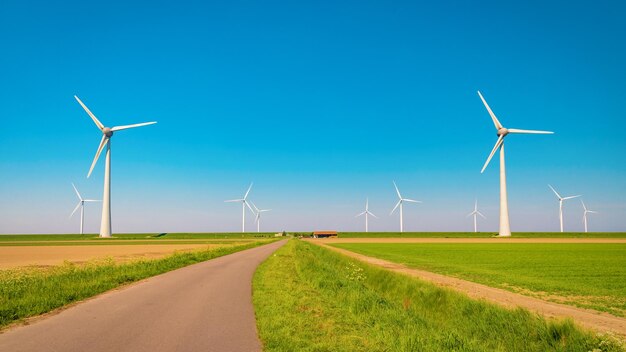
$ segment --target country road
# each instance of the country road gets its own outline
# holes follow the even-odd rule
[[[26,326],[15,327],[0,334],[0,351],[65,351],[70,352],[155,351],[260,351],[262,347],[257,335],[255,319],[251,296],[252,277],[258,265],[287,241],[281,241],[228,255],[159,275],[121,289],[108,292]]]

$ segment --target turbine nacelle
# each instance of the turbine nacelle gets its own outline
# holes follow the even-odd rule
[[[509,130],[506,128],[503,127],[498,129],[497,134],[499,136],[503,136],[503,137],[509,134]]]
[[[102,133],[108,138],[110,138],[113,134],[113,133],[112,129],[108,127],[105,127],[102,129]]]

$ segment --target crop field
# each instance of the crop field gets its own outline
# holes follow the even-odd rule
[[[339,238],[491,238],[498,234],[494,232],[479,232],[477,233],[471,232],[394,232],[339,232]],[[626,232],[591,232],[587,233],[579,232],[514,232],[511,238],[626,238]],[[500,238],[505,241],[508,238]]]
[[[411,267],[455,277],[551,301],[604,311],[620,317],[626,316],[626,243],[452,243],[328,243],[331,245],[365,255],[403,264]]]
[[[620,342],[606,335],[598,335],[580,328],[571,321],[548,321],[523,309],[510,310],[482,301],[473,300],[457,292],[360,262],[304,241],[292,240],[280,249],[259,267],[253,281],[253,297],[259,334],[266,351],[522,351],[621,351]]]

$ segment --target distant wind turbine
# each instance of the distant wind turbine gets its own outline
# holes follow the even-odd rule
[[[473,214],[474,227],[474,231],[476,234],[477,230],[477,215],[481,216],[482,218],[486,219],[486,218],[482,213],[478,211],[477,204],[477,200],[475,200],[475,206],[473,211],[466,216],[467,217],[472,216]]]
[[[252,213],[255,214],[253,209],[250,206],[247,200],[247,197],[252,187],[253,183],[251,183],[243,198],[239,199],[227,200],[224,202],[241,202],[242,204],[242,232],[245,232],[245,213],[246,205]]]
[[[366,199],[366,204],[365,211],[355,216],[355,217],[359,217],[360,216],[365,215],[365,231],[368,232],[368,216],[370,215],[374,217],[374,218],[378,218],[374,214],[369,211],[368,203],[368,199]]]
[[[91,118],[102,133],[102,138],[88,173],[88,179],[105,145],[107,146],[105,161],[104,186],[103,196],[102,213],[100,233],[99,237],[111,237],[111,196],[110,192],[111,180],[110,176],[111,164],[111,138],[114,132],[148,125],[156,124],[157,122],[150,122],[112,127],[105,127],[87,107],[83,103],[76,95],[75,98]]]
[[[390,214],[390,215],[394,213],[394,212],[399,205],[400,209],[400,232],[403,232],[403,203],[406,202],[419,203],[423,203],[420,201],[404,198],[402,197],[397,186],[393,180],[393,182],[396,191],[399,198],[398,202],[392,210]]]
[[[254,208],[256,212],[255,221],[257,224],[257,232],[260,232],[260,223],[261,213],[271,211],[271,209],[258,209],[254,203],[252,201],[251,203]]]
[[[576,198],[581,196],[582,195],[569,196],[565,197],[561,197],[559,193],[550,185],[548,185],[557,197],[559,201],[559,210],[560,228],[560,232],[564,232],[563,225],[563,202],[566,200]]]
[[[499,236],[511,236],[511,233],[509,219],[508,204],[506,184],[505,158],[504,145],[504,138],[509,134],[553,134],[553,132],[547,131],[526,130],[516,129],[508,129],[502,126],[479,91],[478,92],[479,96],[491,117],[497,131],[498,138],[495,145],[485,163],[481,171],[483,173],[496,151],[500,148],[500,221]]]
[[[592,213],[597,214],[598,212],[596,211],[588,210],[581,198],[581,202],[584,210],[583,219],[585,231],[586,234],[588,232],[587,225],[587,215],[588,213]]]
[[[84,203],[87,202],[99,202],[102,200],[83,199],[79,192],[73,183],[72,182],[72,186],[79,200],[78,204],[77,205],[74,209],[70,216],[70,219],[79,208],[81,209],[80,216],[80,232],[81,236],[83,234],[84,218]]]

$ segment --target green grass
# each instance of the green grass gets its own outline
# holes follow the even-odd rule
[[[509,310],[481,301],[472,300],[461,294],[422,281],[364,264],[315,245],[292,239],[261,265],[254,276],[253,295],[259,334],[266,351],[582,351],[624,351],[619,342],[606,335],[595,335],[579,328],[570,321],[550,322],[525,310]]]
[[[517,243],[463,244],[351,244],[334,244],[333,246],[417,268],[452,276],[549,300],[608,312],[618,316],[626,317],[626,244],[535,244]]]
[[[498,234],[494,232],[481,232],[477,233],[471,232],[385,232],[340,232],[338,235],[339,238],[490,238]],[[557,232],[514,232],[512,235],[513,238],[626,238],[626,232],[592,232],[588,233],[572,232],[567,232],[563,233]]]
[[[47,269],[17,269],[0,271],[0,328],[19,320],[44,313],[63,306],[98,294],[120,286],[129,283],[189,265],[268,243],[268,241],[259,241],[199,251],[177,253],[161,259],[136,261],[120,264],[116,264],[113,260],[95,261],[82,265],[77,265],[67,262],[63,265]]]
[[[258,233],[253,233],[148,233],[126,234],[114,234],[111,239],[99,238],[97,234],[26,234],[22,235],[10,234],[0,234],[0,244],[4,241],[93,241],[104,242],[114,240],[144,240],[148,239],[157,241],[162,240],[178,240],[182,239],[187,240],[214,239],[246,239],[267,238],[274,237],[274,233]]]

